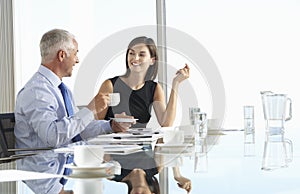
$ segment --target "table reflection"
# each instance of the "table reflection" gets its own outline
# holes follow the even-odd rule
[[[194,170],[195,160],[195,156],[193,150],[194,146],[189,146],[192,142],[183,142],[187,145],[186,149],[173,149],[172,146],[163,146],[160,138],[153,146],[143,145],[143,150],[128,154],[105,154],[105,162],[116,162],[121,165],[113,171],[114,176],[103,178],[70,178],[64,190],[73,190],[74,193],[128,193],[142,190],[146,193],[176,193],[187,193],[188,189],[192,193],[238,193],[291,194],[300,193],[300,188],[298,185],[300,178],[299,172],[300,168],[300,146],[297,141],[298,133],[298,129],[289,129],[285,135],[293,140],[294,152],[294,159],[288,167],[271,171],[267,171],[261,170],[263,156],[264,140],[264,130],[263,129],[257,129],[255,147],[255,155],[250,157],[244,157],[244,132],[239,130],[209,131],[207,138],[207,170],[198,172]],[[6,173],[14,174],[11,172],[0,170],[1,182],[1,193],[13,193],[28,194],[32,194],[21,181],[17,181],[18,189],[15,191],[3,192],[3,188],[12,183],[12,180],[20,180],[36,178],[42,178],[35,174],[30,177],[21,173],[13,175],[15,179],[10,179],[10,182],[3,183],[8,177]],[[162,183],[160,177],[165,175],[162,172],[167,168],[170,172],[168,177],[164,177],[168,184]],[[60,179],[62,175],[55,175],[51,174],[45,178],[54,179]],[[1,164],[2,169],[7,168],[16,168],[13,166],[5,166]],[[64,154],[71,151],[66,149]],[[10,165],[13,163],[5,163],[5,165]],[[58,154],[53,150],[53,154]]]
[[[107,155],[105,160],[111,160],[120,162],[121,170],[120,175],[115,175],[115,177],[111,179],[112,181],[121,182],[126,184],[128,188],[128,193],[160,193],[160,186],[158,181],[157,176],[165,167],[172,167],[174,174],[174,178],[177,182],[179,187],[183,188],[189,192],[191,189],[191,180],[181,175],[179,167],[182,163],[182,154],[189,154],[190,156],[192,150],[178,150],[178,147],[169,147],[167,152],[160,146],[155,146],[153,150],[151,146],[145,146],[142,151],[126,155]],[[158,139],[155,145],[159,145],[162,143],[162,139]]]
[[[66,164],[64,167],[71,169],[71,174],[67,176],[48,174],[49,176],[44,176],[48,173],[35,173],[36,177],[30,177],[23,173],[21,178],[15,180],[21,180],[28,186],[41,185],[38,183],[44,183],[45,187],[42,188],[42,193],[48,193],[54,183],[63,178],[69,180],[63,191],[60,193],[69,193],[73,191],[76,193],[87,193],[91,194],[96,193],[103,193],[103,180],[106,179],[112,182],[124,183],[127,187],[128,191],[124,190],[124,193],[128,192],[129,193],[141,192],[146,193],[160,193],[160,188],[158,178],[160,171],[165,167],[173,166],[174,178],[180,187],[189,191],[191,188],[191,181],[187,178],[182,176],[178,167],[180,165],[182,165],[181,152],[175,148],[175,150],[167,149],[172,152],[172,154],[164,152],[163,148],[154,146],[162,143],[161,135],[155,136],[155,138],[148,141],[144,139],[142,141],[142,145],[132,151],[127,153],[126,148],[131,147],[128,143],[132,143],[132,141],[126,142],[123,134],[121,144],[117,144],[113,140],[113,145],[109,146],[106,144],[101,146],[108,148],[104,158],[105,164],[112,164],[103,170],[105,172],[100,172],[100,167],[88,169],[89,168],[81,168],[73,164]],[[98,144],[97,137],[86,142],[80,142],[75,144],[71,144],[67,147],[46,151],[44,151],[36,155],[27,157],[23,159],[18,160],[16,164],[26,165],[27,162],[32,163],[40,157],[52,156],[50,158],[71,154],[72,154],[74,146],[82,146],[86,144]],[[113,152],[117,151],[111,147],[120,147],[125,152]],[[25,171],[18,171],[19,174]]]

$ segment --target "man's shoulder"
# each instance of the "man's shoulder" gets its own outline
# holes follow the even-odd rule
[[[40,73],[38,72],[37,71],[25,85],[24,87],[38,87],[42,86],[51,85],[51,84],[47,78],[48,77],[46,77]]]
[[[49,91],[51,94],[51,89],[49,89],[55,87],[48,81],[46,77],[38,72],[33,75],[19,92],[18,95],[22,94],[22,93],[27,95],[28,94],[38,93],[40,91],[44,92]]]

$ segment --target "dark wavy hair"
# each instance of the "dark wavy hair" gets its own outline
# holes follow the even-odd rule
[[[141,43],[146,45],[149,50],[151,59],[152,58],[155,57],[155,61],[153,65],[149,66],[148,70],[145,77],[145,81],[149,80],[153,80],[156,78],[158,70],[158,65],[157,60],[158,62],[157,48],[153,39],[149,38],[145,36],[141,36],[134,39],[129,43],[126,53],[126,67],[127,69],[125,74],[124,77],[128,77],[130,73],[130,71],[127,58],[128,58],[128,54],[131,48],[136,45]]]
[[[156,177],[154,176],[146,176],[146,180],[149,187],[149,189],[152,193],[159,194],[160,194],[160,190],[159,183]],[[132,190],[132,186],[131,182],[127,180],[128,181],[123,181],[127,184],[128,188],[128,194],[130,194],[131,190]]]

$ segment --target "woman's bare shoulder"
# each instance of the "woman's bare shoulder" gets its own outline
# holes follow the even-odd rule
[[[108,79],[104,81],[101,86],[99,90],[99,92],[106,92],[111,93],[113,91],[113,87],[112,83],[110,79]]]

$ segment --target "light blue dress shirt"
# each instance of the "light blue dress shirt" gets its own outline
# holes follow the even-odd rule
[[[75,114],[68,118],[61,92],[58,87],[61,81],[57,75],[41,64],[39,69],[20,91],[17,96],[15,111],[15,116],[16,122],[15,126],[16,144],[16,148],[26,148],[49,147],[58,148],[72,143],[72,138],[80,133],[83,140],[103,134],[111,133],[112,130],[108,121],[100,120],[94,120],[93,112],[86,108],[82,108],[79,112],[74,103],[73,97],[70,91]],[[17,161],[17,168],[21,170],[25,170],[57,174],[63,174],[64,166],[66,159],[66,154],[59,154],[52,151],[46,151],[45,153]],[[59,178],[55,179],[49,179],[26,181],[26,184],[36,193],[59,193],[63,186],[59,183]]]

